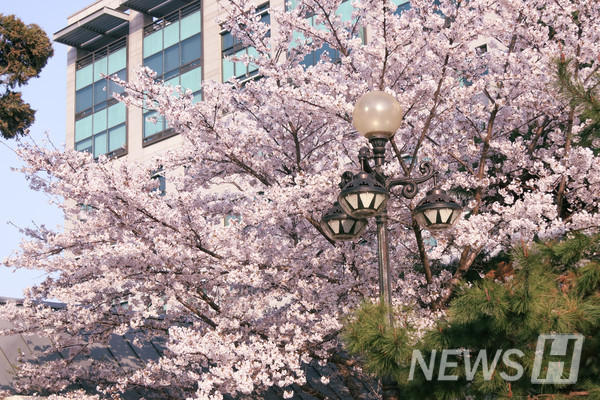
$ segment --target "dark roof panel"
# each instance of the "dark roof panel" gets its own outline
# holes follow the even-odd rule
[[[110,340],[108,349],[121,367],[128,372],[142,368],[145,365],[138,355],[134,350],[130,342],[125,338],[121,336],[113,335]]]
[[[136,341],[136,333],[127,333],[123,336],[131,346],[131,348],[135,353],[138,358],[144,363],[160,359],[161,354],[157,348],[150,342],[146,340],[140,340],[138,335],[138,341]]]
[[[129,31],[129,15],[125,13],[106,7],[104,7],[79,21],[65,28],[54,34],[54,41],[78,48],[93,51],[98,49],[115,40],[127,35]]]
[[[0,337],[0,389],[6,389],[14,379],[15,370],[14,369],[14,364],[16,361],[14,348],[19,345],[18,335],[16,336],[10,336]],[[12,325],[6,321],[0,320],[0,329],[12,328]]]
[[[126,0],[121,5],[154,17],[161,18],[196,0]]]

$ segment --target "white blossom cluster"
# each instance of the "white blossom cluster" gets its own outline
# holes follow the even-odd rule
[[[49,195],[64,210],[67,229],[32,229],[19,254],[6,261],[10,267],[46,270],[49,278],[28,291],[24,307],[5,306],[2,314],[15,322],[14,331],[46,335],[65,358],[58,361],[20,365],[19,390],[59,392],[78,382],[94,383],[103,399],[133,388],[143,388],[150,398],[222,399],[224,395],[249,396],[272,389],[286,399],[308,389],[307,365],[319,362],[336,366],[330,376],[323,376],[319,384],[328,385],[335,374],[349,374],[354,381],[369,380],[341,350],[340,334],[345,317],[365,299],[378,297],[376,238],[372,221],[359,241],[333,244],[324,236],[317,223],[336,198],[340,176],[345,170],[357,170],[357,150],[368,143],[351,127],[352,108],[358,97],[369,90],[384,90],[394,95],[407,113],[388,150],[385,173],[419,175],[418,163],[428,159],[439,170],[438,183],[464,206],[464,216],[451,231],[434,236],[422,231],[427,254],[420,255],[409,211],[423,195],[408,201],[394,191],[388,206],[394,305],[410,309],[405,319],[421,333],[434,326],[455,287],[479,256],[492,257],[519,242],[558,237],[572,230],[599,230],[600,162],[593,150],[577,146],[576,136],[586,124],[557,91],[555,58],[572,59],[582,81],[592,74],[600,56],[600,8],[595,0],[501,0],[439,1],[415,0],[399,18],[392,2],[355,1],[353,18],[347,22],[335,13],[342,0],[299,0],[291,11],[272,9],[270,28],[253,17],[253,4],[244,0],[223,1],[223,26],[255,49],[259,57],[239,60],[256,64],[262,77],[254,82],[203,83],[203,101],[192,103],[190,94],[154,82],[152,71],[142,70],[136,83],[128,83],[125,104],[156,109],[181,136],[183,144],[143,165],[76,152],[25,144],[19,151],[32,187]],[[140,341],[161,339],[164,346],[162,357],[131,370],[101,361],[86,366],[71,361],[89,351],[90,343],[107,343],[112,336],[134,332]],[[339,54],[339,62],[322,61],[308,68],[300,64],[305,55],[326,43]],[[161,197],[150,174],[160,166],[166,173],[169,190]],[[38,302],[58,298],[66,307],[53,311]],[[368,45],[362,43],[363,28],[368,27]],[[424,257],[433,275],[427,279]],[[224,217],[238,217],[224,227]],[[73,393],[73,399],[94,399]],[[360,397],[349,384],[348,394]],[[313,15],[317,24],[306,22]]]

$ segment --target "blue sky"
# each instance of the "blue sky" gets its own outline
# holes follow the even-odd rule
[[[51,228],[62,225],[62,215],[58,209],[50,205],[46,196],[31,190],[22,174],[11,171],[11,167],[18,167],[20,163],[13,150],[16,146],[16,141],[0,139],[0,176],[4,189],[0,198],[0,258],[1,261],[18,249],[23,236],[13,224],[19,227],[32,227],[43,224]],[[66,101],[66,60],[67,46],[54,42],[54,55],[42,72],[40,78],[30,80],[29,84],[22,88],[24,98],[36,111],[36,120],[30,131],[30,136],[39,143],[45,138],[47,131],[53,143],[62,146],[65,141]],[[60,0],[56,1],[40,0],[3,0],[0,4],[0,13],[7,15],[14,14],[27,24],[34,23],[42,27],[51,39],[54,33],[67,26],[67,17],[94,2],[94,0]],[[40,271],[14,271],[1,265],[0,270],[0,297],[21,297],[23,289],[43,280],[44,274]]]

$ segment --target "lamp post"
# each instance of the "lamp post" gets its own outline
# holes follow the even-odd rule
[[[386,205],[390,197],[390,189],[397,186],[402,186],[402,196],[408,199],[414,198],[418,191],[418,185],[435,177],[436,173],[430,163],[426,162],[421,163],[419,168],[421,176],[413,178],[408,176],[392,177],[385,176],[382,170],[385,159],[385,145],[398,129],[403,117],[401,107],[395,98],[389,94],[381,91],[375,91],[364,94],[356,103],[353,113],[353,122],[358,132],[368,139],[372,147],[372,152],[366,147],[360,149],[359,153],[360,171],[354,175],[350,172],[344,172],[340,185],[341,191],[334,206],[325,213],[321,221],[321,226],[326,234],[333,240],[349,240],[357,238],[367,225],[367,218],[375,217],[377,226],[379,289],[380,301],[387,309],[391,310],[391,282],[387,225],[388,219]],[[463,209],[451,200],[444,190],[434,187],[412,212],[412,216],[423,228],[434,231],[446,229],[455,224]],[[389,377],[383,377],[382,382],[382,399],[387,400],[400,400],[397,384]],[[392,325],[391,311],[386,316],[386,324]],[[373,159],[373,166],[368,162]]]

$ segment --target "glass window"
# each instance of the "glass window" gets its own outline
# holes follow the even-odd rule
[[[127,76],[127,52],[126,41],[123,39],[109,45],[93,53],[78,61],[85,65],[79,74],[79,83],[85,82],[89,84],[76,91],[75,149],[81,151],[89,151],[96,157],[124,146],[126,139],[126,108],[124,104],[118,103],[107,108],[110,99],[114,93],[122,93],[124,88],[99,74],[113,74],[126,81]]]
[[[170,79],[166,81],[165,80],[165,85],[172,86],[170,87],[175,87],[179,85],[180,83],[180,76],[176,76],[176,77]]]
[[[144,37],[143,44],[143,54],[144,58],[145,58],[162,50],[163,48],[163,31],[162,29],[149,35]]]
[[[77,70],[76,73],[76,90],[79,90],[84,87],[91,84],[93,81],[93,64],[91,64]]]
[[[75,144],[75,149],[83,151],[90,151],[96,157],[102,154],[110,153],[126,145],[126,108],[124,104],[118,103],[106,109],[104,109],[80,120],[76,121]]]
[[[176,69],[180,66],[180,51],[179,44],[175,45],[168,48],[164,50],[164,72],[167,73]]]
[[[123,48],[113,53],[108,56],[108,74],[110,75],[114,74],[118,71],[126,69],[127,63],[127,55],[126,48]]]
[[[202,73],[201,68],[196,68],[183,74],[182,73],[180,83],[182,88],[189,89],[194,93],[200,91],[202,82]]]
[[[352,7],[352,2],[348,1],[341,3],[340,5],[336,11],[336,14],[341,16],[341,20],[345,22],[347,21],[351,21],[352,19],[352,13],[354,10],[353,5]]]
[[[107,109],[104,109],[100,111],[93,114],[93,133],[94,135],[107,129]]]
[[[299,63],[306,67],[317,63],[322,60],[324,55],[326,54],[325,60],[332,62],[340,62],[340,55],[338,51],[332,48],[329,44],[325,43],[321,48],[317,49],[310,53],[305,55],[304,59]],[[342,21],[353,21],[352,14],[354,10],[352,2],[344,0],[338,7],[336,14],[340,16]],[[306,43],[306,38],[300,32],[294,32],[294,38],[296,43]],[[326,26],[322,24],[316,24],[314,16],[306,19],[319,30],[327,30]],[[357,36],[364,40],[364,29],[358,29]],[[395,2],[403,2],[407,0],[392,0]],[[297,2],[292,2],[293,8]]]
[[[113,128],[108,131],[109,137],[109,147],[107,151],[112,152],[120,148],[125,147],[126,143],[126,127],[124,123],[120,125]]]
[[[235,65],[232,61],[225,59],[223,59],[223,79],[224,81],[228,81],[230,79],[235,76]]]
[[[179,74],[181,69],[177,68],[164,74],[163,79],[167,80],[173,77],[177,77]]]
[[[235,70],[235,76],[241,78],[243,78],[247,76],[247,71],[244,64],[241,62],[237,62],[234,64]]]
[[[202,54],[201,47],[201,35],[196,35],[181,42],[181,65],[185,65],[200,58]]]
[[[163,73],[163,54],[164,53],[160,52],[144,60],[144,65],[148,67],[157,73],[157,77],[162,75]]]
[[[96,158],[103,154],[106,154],[108,149],[107,142],[107,136],[106,132],[102,133],[102,134],[94,136],[94,148],[93,150],[94,158]]]
[[[79,113],[93,106],[93,85],[88,86],[83,88],[76,92],[76,113]]]
[[[107,114],[108,116],[107,121],[107,125],[109,128],[124,122],[126,121],[126,106],[122,103],[118,103],[108,108]]]
[[[94,116],[90,115],[75,122],[75,141],[78,142],[86,138],[91,136],[93,127],[92,122]]]
[[[92,153],[92,138],[90,138],[78,143],[76,143],[75,148],[78,151],[86,151]]]
[[[201,17],[200,10],[194,13],[181,19],[180,28],[181,30],[180,35],[180,39],[183,40],[197,34],[201,32]]]
[[[322,47],[306,55],[304,59],[301,64],[305,66],[315,65],[326,55],[325,59],[331,62],[335,62],[339,59],[339,55],[338,51],[331,48],[326,42]]]
[[[107,79],[103,79],[94,83],[93,87],[94,93],[94,105],[101,104],[99,103],[106,102],[108,99],[108,90],[107,92],[108,84]]]
[[[249,47],[248,50],[248,54],[251,58],[258,59],[259,55],[257,50],[253,47]],[[253,63],[249,63],[248,68],[248,72],[251,74],[259,69],[257,65]]]
[[[235,215],[227,215],[224,219],[224,225],[227,226],[228,226],[233,223],[240,222],[241,220],[241,216]]]
[[[201,68],[196,68],[192,74],[191,68],[201,66],[202,52],[201,17],[200,2],[194,2],[189,5],[170,15],[156,21],[144,29],[146,36],[144,40],[144,65],[155,71],[157,80],[162,80],[173,86],[181,85],[183,72],[183,79],[184,85],[190,85],[191,90],[200,90],[200,82],[196,83],[195,79],[201,78]],[[154,112],[145,112],[144,117],[144,139],[155,135],[169,128],[164,119]],[[150,116],[158,119],[157,124],[147,120]],[[158,35],[159,31],[161,33],[159,45]],[[153,141],[143,141],[148,144]]]
[[[113,97],[113,94],[120,94],[124,92],[124,88],[120,85],[110,80],[109,79],[108,86],[108,97],[111,98]],[[112,74],[123,80],[126,80],[126,70],[122,70],[114,74]]]
[[[323,46],[317,49],[306,55],[304,59],[301,64],[305,66],[315,65],[322,60],[324,55],[326,55],[325,60],[330,62],[334,62],[338,60],[337,51],[333,50],[328,43],[324,43]]]
[[[163,39],[163,48],[167,48],[179,42],[179,21],[177,21],[172,23],[164,28]]]
[[[406,0],[393,0],[394,4],[396,4],[398,6],[395,12],[393,13],[399,16],[404,12],[409,9],[410,9],[410,2]]]
[[[224,52],[234,46],[234,38],[232,34],[228,32],[222,35],[222,49]]]
[[[107,75],[108,71],[108,57],[104,57],[94,62],[94,82],[105,78],[106,77],[102,75]]]
[[[229,32],[224,32],[221,37],[222,51],[222,77],[223,83],[234,77],[244,79],[252,76],[258,74],[258,67],[251,63],[247,66],[242,62],[228,60],[225,58],[233,56],[235,58],[247,54],[254,57],[258,57],[257,51],[252,47],[244,46],[242,42],[236,38]],[[270,15],[268,12],[269,5],[268,3],[258,8],[257,13],[260,17],[260,22],[270,25]],[[266,34],[269,36],[270,32]]]
[[[157,171],[152,175],[152,179],[154,179],[158,180],[158,187],[152,190],[153,192],[155,191],[159,191],[159,196],[164,196],[166,193],[166,178],[164,173],[165,172],[161,170]]]
[[[164,130],[164,118],[155,111],[148,112],[144,116],[144,138],[148,137],[158,133]],[[149,119],[154,118],[152,117],[156,118],[156,123]]]

